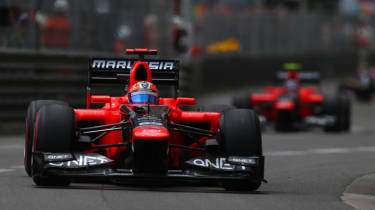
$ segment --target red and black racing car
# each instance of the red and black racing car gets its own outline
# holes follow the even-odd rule
[[[303,86],[304,81],[309,83],[319,81],[321,75],[317,72],[296,72],[299,68],[299,64],[286,64],[285,67],[288,72],[278,72],[277,78],[284,80],[284,86],[271,86],[265,87],[263,93],[255,93],[247,92],[239,95],[233,98],[232,102],[235,107],[240,108],[254,109],[260,116],[262,123],[273,122],[277,131],[289,131],[304,130],[312,126],[316,126],[323,127],[325,131],[349,131],[351,124],[351,107],[350,100],[345,95],[325,96],[321,93],[317,87],[313,86]]]
[[[53,186],[64,186],[76,181],[83,182],[111,181],[117,183],[125,183],[149,180],[159,182],[164,181],[198,181],[221,183],[227,190],[257,190],[264,179],[264,158],[262,154],[261,132],[258,117],[253,111],[245,109],[227,109],[224,105],[202,107],[195,111],[182,111],[181,106],[195,106],[195,99],[179,97],[164,98],[160,97],[156,84],[173,85],[177,94],[179,62],[175,60],[157,60],[145,59],[145,55],[157,54],[157,50],[139,49],[129,49],[126,53],[137,55],[140,59],[92,59],[90,63],[87,98],[87,109],[74,109],[65,102],[52,100],[40,100],[31,102],[28,108],[26,120],[25,167],[26,171],[33,179],[36,185]],[[98,83],[119,83],[129,87],[124,96],[92,95],[91,86]],[[92,105],[102,104],[100,108],[92,108]]]

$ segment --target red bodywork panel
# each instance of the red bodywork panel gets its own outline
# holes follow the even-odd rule
[[[75,109],[77,125],[83,124],[86,122],[94,123],[96,125],[101,125],[118,123],[122,120],[126,120],[130,116],[125,115],[119,111],[120,106],[129,104],[127,93],[125,96],[119,97],[113,97],[101,95],[89,95],[91,103],[96,103],[103,104],[103,107],[99,109]],[[170,111],[167,119],[177,124],[208,124],[211,131],[216,132],[217,130],[220,113],[210,112],[198,112],[182,111],[179,107],[179,105],[195,105],[195,98],[179,98],[160,98],[158,104],[159,105],[165,105],[169,106]],[[134,129],[132,134],[133,140],[139,139],[152,141],[159,140],[167,140],[169,144],[184,145],[184,138],[183,134],[160,127],[156,128],[152,126],[142,126]],[[152,82],[152,77],[148,64],[142,61],[137,61],[132,67],[130,74],[129,88],[138,81],[145,81]],[[122,138],[121,131],[111,131],[99,140],[99,145],[116,144],[122,144]],[[126,150],[125,146],[120,147],[111,147],[105,148],[107,157],[114,160],[118,159],[122,151]],[[169,152],[169,160],[170,164],[177,167],[179,164],[179,160],[178,156],[181,149],[175,148],[171,148]],[[143,80],[136,80],[136,74],[139,69],[146,70],[146,78]],[[191,154],[197,156],[203,154],[200,152],[191,152]],[[192,147],[200,147],[199,143],[195,143],[189,146]],[[208,137],[204,137],[199,140],[202,144]],[[93,152],[98,149],[92,149],[86,152]]]
[[[276,101],[275,108],[278,110],[293,110],[295,107],[295,103],[292,101],[278,101],[277,103]]]
[[[101,125],[108,124],[117,123],[123,120],[118,108],[123,104],[127,104],[128,101],[126,96],[122,97],[111,97],[111,102],[106,104],[100,109],[75,109],[76,118],[77,122],[96,122]],[[214,132],[217,130],[218,122],[221,113],[211,113],[183,111],[179,109],[175,99],[171,98],[162,98],[158,101],[160,105],[168,105],[172,111],[169,115],[169,120],[179,124],[189,124],[193,123],[202,124],[210,124],[210,130]],[[149,127],[141,127],[133,130],[133,138],[140,138],[149,140],[164,139],[168,139],[170,144],[174,144],[183,145],[184,141],[183,135],[177,132],[170,132],[166,129],[157,133]],[[118,144],[122,143],[121,132],[119,131],[111,131],[110,133],[100,139],[99,143],[100,145],[111,144]],[[106,149],[107,158],[108,157],[112,159],[117,159],[122,151],[126,150],[126,147],[110,147]],[[170,158],[171,162],[176,166],[178,166],[178,153],[181,149],[172,148],[170,152],[171,157]],[[199,140],[202,144],[208,138],[203,138]],[[195,144],[191,147],[200,147],[200,144]],[[198,155],[196,151],[194,154]]]
[[[138,127],[133,130],[133,138],[135,142],[137,139],[148,140],[156,140],[154,141],[163,140],[168,140],[170,136],[170,135],[167,129],[156,126],[145,126],[141,127]]]

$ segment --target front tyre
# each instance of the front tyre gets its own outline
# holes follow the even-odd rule
[[[221,117],[220,122],[219,141],[222,153],[226,156],[255,156],[259,157],[262,156],[262,144],[260,124],[258,116],[256,115],[254,111],[245,109],[236,109],[225,112]],[[260,186],[264,176],[264,164],[263,160],[258,167],[254,168],[255,174],[255,178],[243,180],[229,181],[223,182],[223,185],[226,190],[253,191],[257,190]]]
[[[327,132],[336,132],[349,131],[351,127],[351,103],[348,97],[346,96],[340,96],[336,97],[326,97],[323,105],[325,114],[329,116],[333,116],[335,119],[334,123],[331,125],[326,126],[324,129]]]
[[[26,128],[25,142],[24,153],[24,164],[25,170],[28,176],[31,176],[31,157],[33,141],[34,136],[35,120],[37,113],[42,106],[54,104],[64,105],[69,106],[66,102],[54,100],[35,100],[30,103],[27,109],[26,120],[25,118]]]
[[[56,104],[52,105],[47,105],[40,108],[35,121],[35,140],[33,150],[37,152],[41,152],[62,153],[71,152],[73,147],[74,141],[76,139],[75,116],[74,110],[70,107],[65,105],[59,105]],[[32,165],[32,176],[35,184],[42,186],[63,186],[68,185],[70,181],[61,177],[47,176],[43,173],[43,163],[37,162],[37,159],[33,158]]]

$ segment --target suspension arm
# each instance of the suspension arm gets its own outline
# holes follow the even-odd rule
[[[185,132],[189,133],[202,135],[211,137],[216,136],[216,132],[214,132],[207,130],[193,127],[179,124],[176,124],[172,122],[169,122],[169,126],[170,126],[176,130],[183,132]]]
[[[124,121],[117,123],[113,124],[109,124],[105,125],[95,126],[83,128],[80,129],[81,132],[92,131],[96,131],[96,130],[109,128],[121,126],[121,127],[125,127],[131,124],[130,123],[129,121]]]

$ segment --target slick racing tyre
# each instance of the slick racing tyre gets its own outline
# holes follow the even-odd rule
[[[323,104],[324,113],[328,116],[332,116],[335,120],[333,124],[325,126],[324,130],[327,132],[334,132],[349,131],[351,126],[351,103],[348,97],[342,95],[338,97],[325,97],[324,100],[325,100]]]
[[[71,107],[64,105],[53,104],[51,105],[46,105],[40,108],[35,121],[35,134],[33,150],[37,152],[45,152],[58,153],[71,152],[76,138],[75,117],[74,111]],[[35,184],[43,186],[62,186],[67,185],[71,182],[66,179],[57,177],[47,176],[42,171],[43,166],[42,163],[36,161],[34,156],[31,163],[32,167],[32,176]]]
[[[25,170],[29,177],[30,175],[31,177],[31,152],[33,143],[34,133],[34,128],[35,118],[39,109],[45,105],[56,104],[64,105],[68,105],[66,102],[54,100],[35,100],[30,103],[27,109],[26,120],[25,118],[26,124],[25,147],[24,148],[24,164]]]
[[[262,143],[259,119],[254,111],[245,109],[236,109],[225,112],[221,117],[220,122],[219,141],[221,152],[226,156],[262,156]],[[253,191],[259,188],[263,179],[264,169],[264,162],[253,171],[257,171],[256,179],[252,179],[237,181],[229,181],[223,182],[223,185],[226,190],[230,190]]]
[[[202,106],[197,109],[197,111],[202,112],[216,112],[223,113],[228,111],[234,109],[234,107],[229,105],[223,104],[212,104],[208,105]]]
[[[248,92],[245,92],[236,96],[232,99],[232,103],[236,108],[243,109],[252,109],[253,107],[251,103],[251,98],[252,94],[249,90]]]

